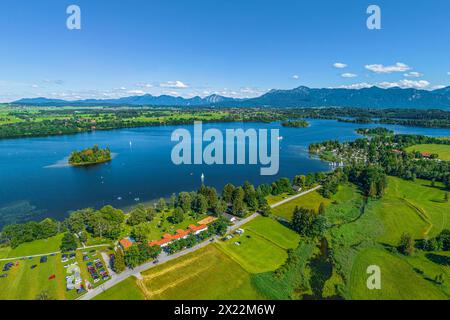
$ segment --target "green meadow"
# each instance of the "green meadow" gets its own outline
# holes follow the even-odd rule
[[[279,206],[272,209],[272,213],[277,216],[281,217],[288,220],[292,220],[292,215],[295,207],[302,207],[310,209],[318,210],[321,202],[328,206],[331,202],[331,200],[325,198],[320,195],[317,191],[313,191],[303,196],[297,198],[284,204]]]
[[[423,180],[407,181],[389,176],[387,192],[381,200],[372,200],[367,203],[359,216],[331,229],[329,236],[336,269],[341,277],[346,280],[341,288],[341,295],[348,299],[448,299],[450,292],[447,285],[437,285],[433,280],[438,274],[443,274],[446,282],[450,281],[448,264],[435,262],[446,259],[442,258],[433,261],[433,257],[441,257],[442,253],[429,253],[417,251],[411,256],[405,256],[396,252],[395,248],[398,244],[402,234],[408,232],[416,239],[422,239],[435,236],[444,228],[449,228],[449,220],[450,204],[443,201],[445,192],[440,186],[431,187],[431,183]],[[366,268],[371,265],[377,265],[381,267],[382,290],[368,290],[366,284],[367,277]],[[348,214],[353,217],[356,213],[349,209]],[[331,213],[327,207],[327,214]]]

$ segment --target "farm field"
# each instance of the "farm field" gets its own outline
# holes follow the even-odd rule
[[[151,269],[142,274],[145,279],[137,281],[147,300],[150,299],[162,300],[167,299],[172,300],[177,299],[181,300],[200,299],[208,300],[215,299],[260,299],[264,298],[255,290],[251,283],[250,274],[243,269],[240,265],[230,258],[214,245],[209,245],[201,249]]]
[[[438,144],[421,144],[419,145],[415,145],[407,148],[406,151],[409,152],[419,152],[424,153],[424,152],[432,154],[438,154],[438,158],[445,161],[450,161],[450,145]]]
[[[93,300],[144,300],[145,298],[142,292],[137,285],[137,281],[134,277],[130,277],[97,296]]]

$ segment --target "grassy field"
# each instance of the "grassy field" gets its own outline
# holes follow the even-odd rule
[[[145,296],[138,286],[136,278],[130,277],[97,296],[93,300],[144,300]]]
[[[432,154],[437,154],[439,155],[439,159],[446,161],[450,161],[450,145],[436,144],[422,144],[418,145],[415,145],[407,148],[406,151],[409,152],[419,152],[423,153],[424,152]]]
[[[267,201],[269,205],[272,205],[281,201],[293,195],[294,194],[286,193],[282,193],[284,194],[276,195],[268,195],[266,198]]]
[[[435,299],[441,299],[446,300],[450,297],[444,293],[439,287],[416,272],[413,269],[406,259],[390,253],[382,249],[371,248],[363,251],[358,255],[353,268],[350,280],[350,291],[352,299],[386,299],[391,300],[414,299],[428,300]],[[378,265],[381,270],[381,290],[371,290],[367,289],[366,282],[368,276],[366,270],[369,265]],[[422,261],[418,264],[422,265]]]
[[[7,272],[0,271],[0,274],[8,274],[7,278],[0,278],[0,300],[34,300],[39,293],[46,291],[52,299],[61,300],[69,300],[74,299],[78,296],[75,290],[67,291],[65,277],[68,275],[67,270],[64,266],[76,261],[80,269],[83,282],[86,278],[95,287],[101,285],[103,281],[94,284],[93,279],[91,279],[86,267],[86,262],[82,262],[82,256],[81,251],[77,251],[77,255],[76,260],[64,263],[61,262],[61,253],[54,256],[48,256],[48,261],[45,263],[40,263],[40,257],[30,259],[10,261],[16,265]],[[89,253],[90,261],[96,258],[103,260],[99,252],[95,250],[95,253]],[[0,270],[2,270],[4,265],[8,262],[0,262]],[[55,279],[48,280],[51,275],[55,275]],[[35,265],[34,269],[30,268]]]
[[[251,284],[250,274],[243,269],[240,265],[230,258],[214,245],[209,245],[194,252],[151,269],[143,273],[143,280],[138,281],[139,286],[147,299],[153,299],[162,300],[167,299],[171,300],[176,299],[183,300],[202,299],[206,300],[217,299],[262,299],[262,297]]]
[[[382,200],[375,204],[372,210],[376,213],[377,219],[382,222],[384,229],[384,234],[377,240],[392,245],[396,245],[404,232],[410,233],[414,238],[419,239],[435,236],[445,228],[450,228],[450,203],[444,202],[445,191],[438,187],[431,187],[430,182],[423,180],[418,180],[414,182],[407,181],[389,176],[387,193]]]
[[[221,242],[217,245],[220,249],[243,267],[247,271],[250,273],[257,273],[270,271],[277,268],[286,260],[287,256],[286,251],[272,242],[247,229],[243,235],[235,235],[232,239]]]
[[[49,294],[52,299],[64,300],[65,299],[73,299],[77,296],[75,291],[66,292],[65,284],[66,270],[60,260],[62,256],[58,255],[52,257],[48,257],[48,261],[44,264],[39,263],[39,258],[34,258],[30,260],[19,260],[14,262],[19,264],[13,267],[8,273],[8,278],[0,278],[0,300],[34,300],[40,292],[45,291]],[[56,279],[49,280],[50,275],[55,275]],[[0,268],[3,268],[5,262],[0,263]],[[38,265],[34,270],[30,267],[34,265]]]
[[[288,220],[291,220],[293,212],[296,206],[305,208],[318,210],[318,209],[322,201],[325,205],[329,205],[332,201],[323,197],[318,193],[319,192],[314,191],[307,194],[282,205],[272,209],[272,213],[277,216],[284,218]]]
[[[261,216],[254,219],[243,226],[243,228],[257,234],[262,237],[272,242],[283,249],[296,248],[300,239],[299,235],[295,232],[283,225],[281,223],[270,218],[266,218]]]
[[[446,282],[450,281],[448,277],[449,267],[435,263],[429,253],[417,252],[411,257],[391,252],[387,249],[397,246],[401,236],[404,232],[408,232],[416,239],[435,236],[444,228],[449,228],[449,219],[450,205],[443,201],[445,192],[440,186],[432,187],[429,181],[418,180],[414,182],[388,177],[388,190],[382,199],[368,202],[362,215],[357,216],[353,205],[348,207],[341,203],[342,217],[356,215],[356,219],[343,219],[343,223],[335,227],[331,230],[329,239],[334,253],[333,257],[340,275],[347,280],[342,293],[347,299],[448,299],[450,292],[446,285],[437,286],[433,280],[436,275],[443,273]],[[380,265],[382,276],[382,290],[368,290],[366,286],[367,275],[366,270],[369,265]],[[327,214],[334,214],[335,205],[331,205],[327,210]],[[432,253],[439,257],[443,253]]]
[[[0,258],[10,258],[33,255],[50,253],[60,251],[61,241],[63,234],[59,234],[54,237],[48,238],[49,239],[37,240],[32,242],[24,243],[13,249],[9,248],[10,247],[4,248],[0,248]]]

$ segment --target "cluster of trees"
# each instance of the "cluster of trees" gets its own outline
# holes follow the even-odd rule
[[[309,124],[307,121],[303,120],[289,120],[291,121],[286,121],[282,122],[282,126],[285,127],[303,128],[305,128],[309,126]]]
[[[397,250],[402,254],[410,256],[414,254],[415,250],[415,241],[409,233],[404,233],[402,235],[398,245]]]
[[[69,158],[69,163],[73,165],[79,165],[92,164],[104,162],[111,160],[111,153],[109,148],[101,149],[96,144],[92,148],[88,148],[81,151],[73,151]]]
[[[314,210],[301,207],[296,207],[293,212],[291,223],[291,228],[301,235],[307,237],[315,238],[323,236],[323,235],[327,228],[327,220],[324,214],[325,208],[322,202],[319,209],[319,213]]]
[[[372,198],[381,198],[384,194],[388,184],[387,180],[387,176],[384,170],[380,166],[372,165],[367,166],[357,166],[345,167],[344,171],[348,177],[348,180],[359,186],[363,191],[366,196]]]
[[[66,232],[63,237],[62,239],[60,248],[62,252],[68,252],[76,250],[78,248],[78,244],[76,236],[72,233],[70,232]]]
[[[4,243],[9,245],[14,248],[23,243],[41,239],[46,239],[56,235],[64,229],[61,223],[52,219],[47,218],[40,222],[31,221],[26,223],[20,224],[16,224],[8,225],[4,226],[0,235],[0,243]]]
[[[202,242],[207,239],[215,235],[222,236],[226,234],[227,229],[230,224],[228,220],[221,216],[219,219],[210,225],[209,225],[208,229],[202,232],[197,235],[191,233],[186,239],[181,239],[171,242],[167,247],[167,253],[172,254],[181,251],[186,248],[190,248],[197,244]]]
[[[157,246],[149,246],[148,243],[141,243],[137,245],[134,245],[127,249],[124,255],[124,262],[127,267],[133,268],[150,260],[156,259],[161,252],[161,247]],[[114,263],[118,265],[114,268],[120,269],[122,268],[121,264],[121,258],[119,255],[119,260],[117,263],[117,253]]]
[[[72,233],[81,234],[85,231],[89,233],[94,237],[99,237],[114,240],[118,239],[122,231],[125,215],[122,210],[113,207],[109,205],[97,210],[95,210],[90,208],[76,211],[70,214],[68,218],[64,220],[64,224]]]
[[[354,130],[359,134],[370,136],[384,136],[393,135],[394,133],[393,131],[382,127],[379,127],[375,128],[361,128]]]
[[[450,230],[448,229],[443,229],[439,235],[433,238],[429,239],[425,239],[417,240],[415,246],[418,249],[425,251],[450,251]]]

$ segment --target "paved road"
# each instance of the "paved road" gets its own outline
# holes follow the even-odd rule
[[[111,279],[100,286],[93,289],[77,299],[78,300],[90,300],[101,293],[132,276],[133,276],[139,279],[142,278],[140,273],[159,265],[187,254],[195,251],[213,242],[217,241],[220,237],[216,236],[210,240],[202,242],[193,247],[171,255],[168,255],[163,251],[158,258],[159,263],[149,262],[132,269],[128,269],[119,274],[112,274]],[[274,208],[316,190],[322,186],[317,186],[315,188],[305,191],[283,200],[270,206]],[[257,217],[259,213],[255,213],[244,219],[239,220],[233,225],[229,227],[228,232],[232,232],[239,228],[243,225]]]
[[[0,259],[0,263],[2,261],[6,261],[17,260],[26,259],[30,257],[35,258],[33,257],[49,256],[47,255],[58,254],[62,252],[60,251],[56,251],[58,252],[54,252],[42,254],[31,255],[19,257],[15,257],[9,258]],[[89,246],[78,248],[75,250],[85,250],[93,248],[101,247],[110,246],[110,244],[102,244],[98,245]]]

